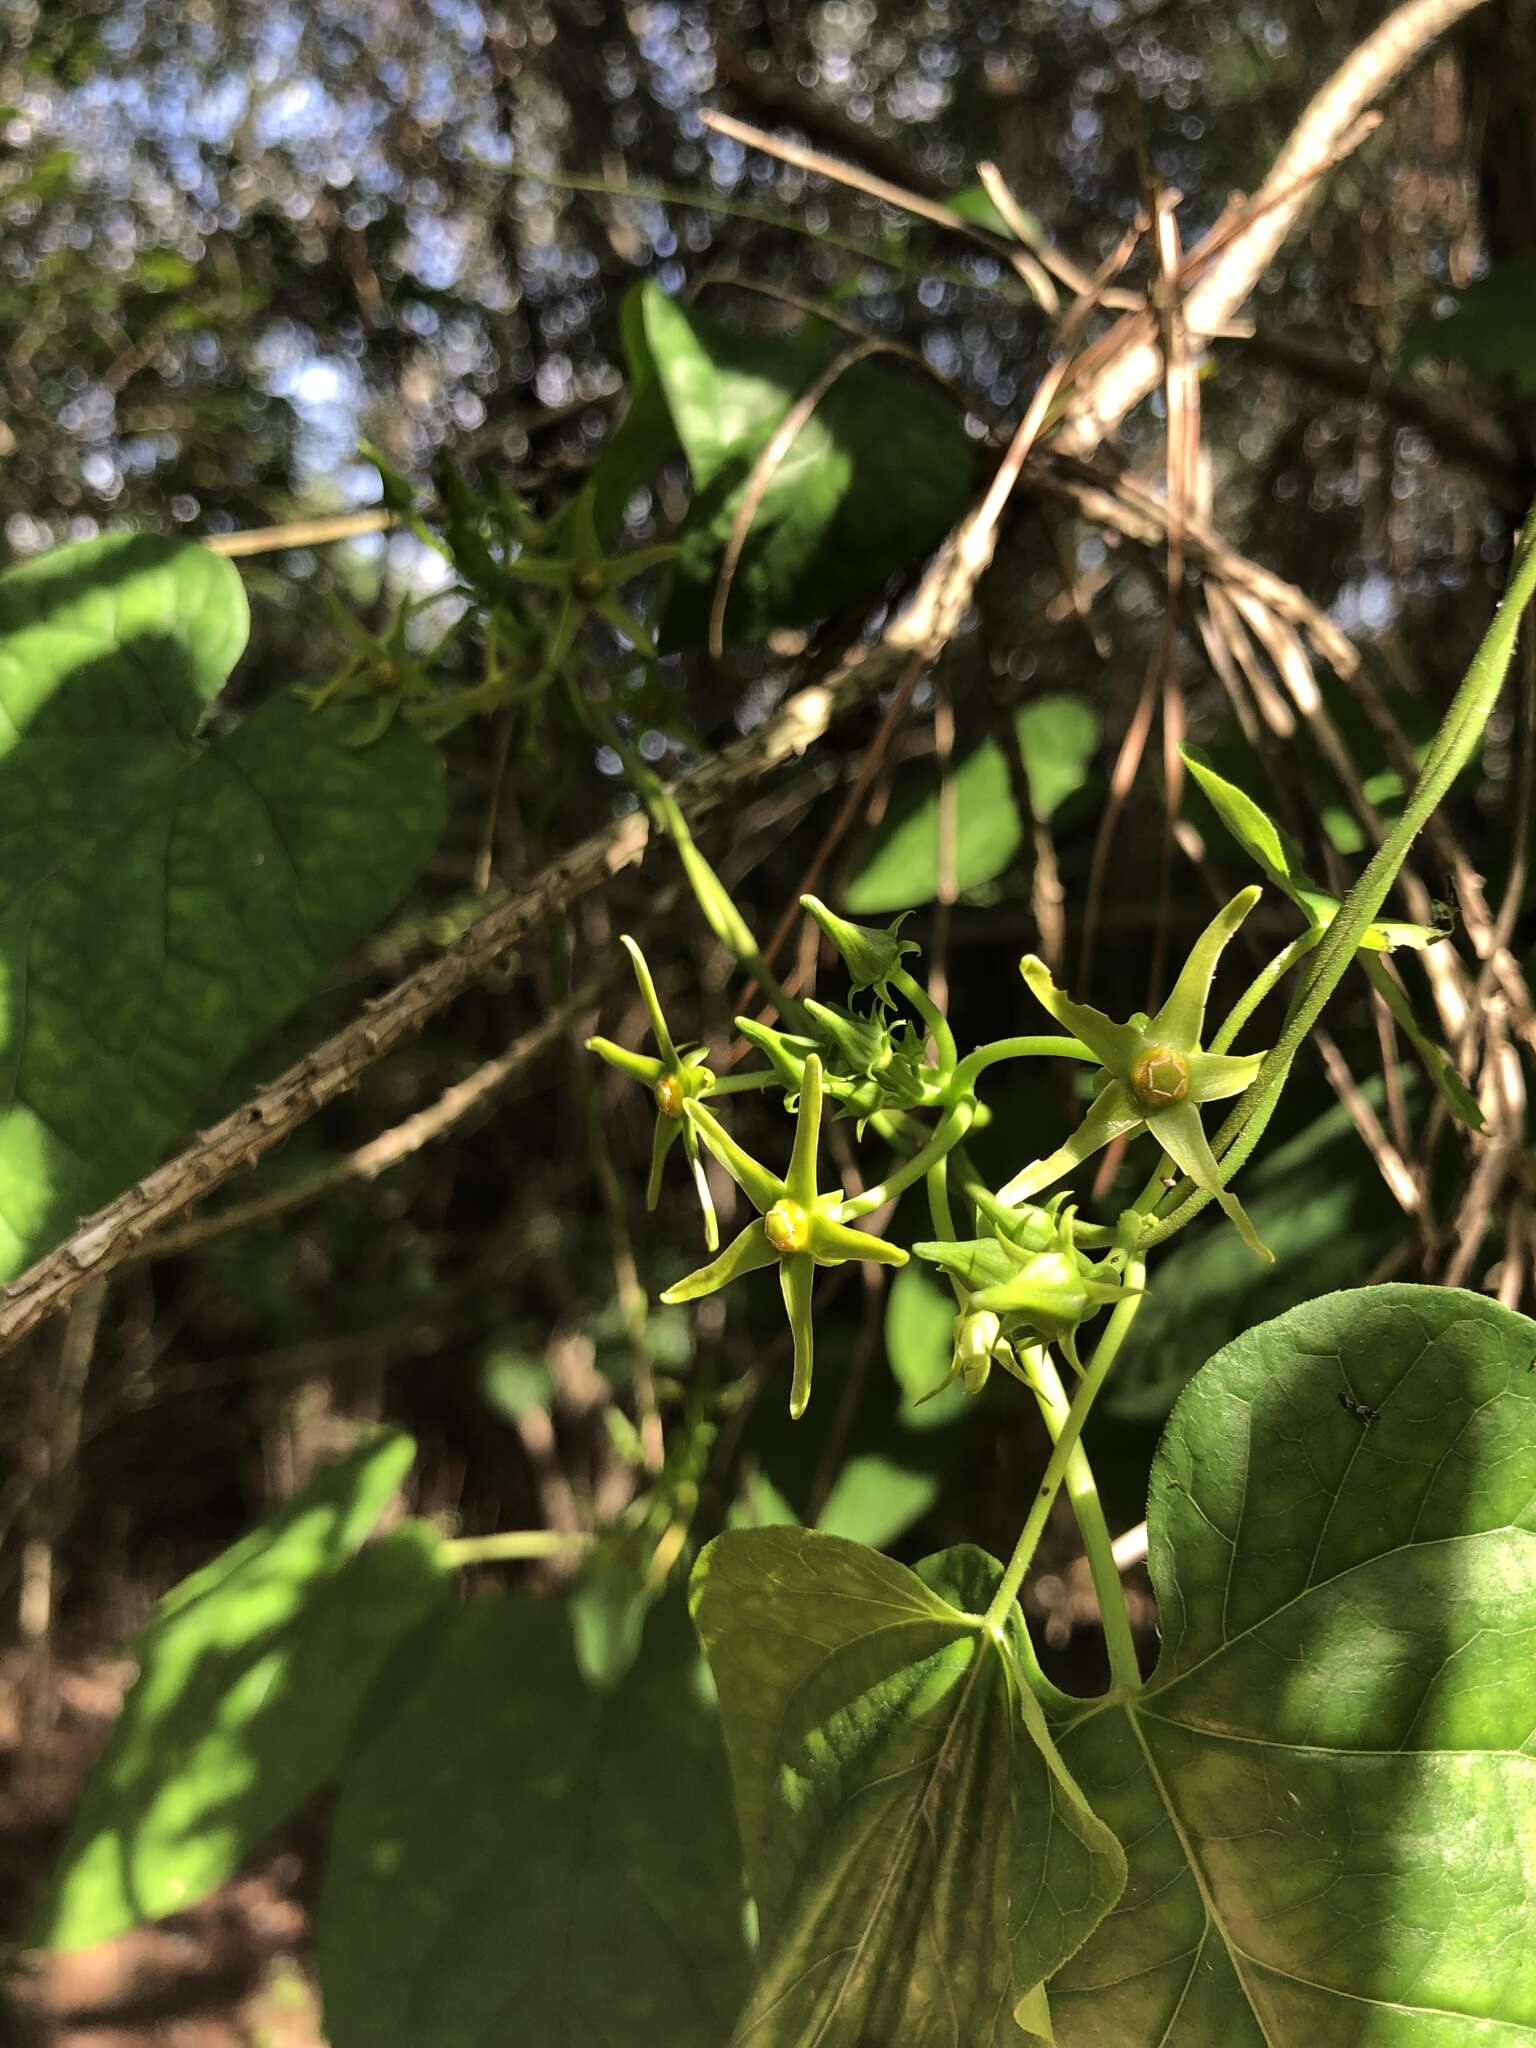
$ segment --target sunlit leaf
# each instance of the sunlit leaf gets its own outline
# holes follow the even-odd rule
[[[38,1944],[67,1950],[90,1945],[204,1899],[318,1790],[336,1780],[373,1682],[398,1645],[446,1602],[450,1588],[431,1529],[408,1523],[354,1555],[410,1464],[412,1443],[397,1434],[372,1442],[320,1473],[310,1486],[162,1601],[135,1650],[139,1671],[105,1751],[89,1775],[79,1809],[30,1935]]]
[[[398,719],[374,744],[358,747],[347,705],[314,712],[284,691],[214,739],[198,730],[247,638],[246,602],[233,565],[190,543],[117,535],[44,554],[0,576],[0,1279],[18,1271],[85,1213],[137,1178],[190,1122],[201,1099],[251,1047],[321,986],[339,958],[395,904],[427,857],[441,828],[444,804],[441,759]]]
[[[851,367],[825,393],[764,489],[734,576],[724,622],[728,640],[756,642],[774,627],[810,622],[877,591],[888,576],[937,544],[969,502],[972,452],[954,405],[913,373],[868,360]],[[703,642],[725,549],[757,459],[789,409],[848,345],[847,335],[810,320],[792,337],[743,334],[645,284],[638,300],[644,347],[631,336],[632,406],[599,478],[606,516],[668,451],[650,379],[654,377],[689,466],[693,495],[659,637],[670,648]]]
[[[1371,2044],[1371,2048],[1450,2048],[1536,2040],[1536,1951],[1529,1939],[1531,1851],[1536,1835],[1530,1660],[1536,1612],[1536,1324],[1463,1291],[1394,1285],[1325,1297],[1237,1339],[1198,1374],[1172,1416],[1151,1477],[1150,1561],[1164,1635],[1158,1670],[1137,1697],[1053,1709],[1064,1758],[1128,1850],[1130,1877],[1118,1907],[1049,1985],[1058,2048],[1266,2048],[1266,2044]]]
[[[1054,1754],[1040,1711],[1018,1685],[1012,1656],[976,1620],[996,1585],[997,1566],[976,1550],[950,1551],[913,1572],[857,1545],[813,1531],[769,1529],[726,1533],[706,1549],[693,1575],[693,1610],[719,1689],[742,1837],[762,1934],[758,1979],[731,2041],[743,2048],[865,2048],[986,2048],[1021,2042],[1013,2008],[1024,1999],[1038,2012],[1037,1986],[1086,1936],[1119,1891],[1125,1865],[1117,1843],[1088,1809]]]
[[[664,1603],[652,1617],[640,1659],[616,1689],[591,1690],[576,1672],[560,1603],[514,1597],[476,1602],[456,1612],[434,1637],[394,1712],[351,1765],[342,1789],[316,1925],[327,2037],[333,2048],[579,2048],[722,2048],[743,1993],[747,1960],[740,1869],[725,1762],[711,1692],[679,1602]]]

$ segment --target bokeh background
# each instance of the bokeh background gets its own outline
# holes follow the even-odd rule
[[[982,208],[975,166],[990,159],[1049,237],[1090,269],[1116,247],[1153,181],[1178,190],[1185,245],[1258,181],[1310,95],[1380,16],[1375,0],[1074,0],[477,6],[471,0],[0,4],[0,554],[9,561],[117,526],[209,538],[380,506],[391,470],[428,496],[440,457],[551,510],[579,484],[625,405],[620,299],[642,277],[742,325],[783,323],[806,301],[916,351],[953,389],[982,474],[1047,362],[1046,317],[1009,265],[892,205],[708,131],[705,107],[795,134],[915,193]],[[561,1033],[485,1116],[398,1167],[271,1224],[221,1232],[129,1273],[112,1289],[87,1375],[59,1413],[56,1328],[0,1361],[0,1930],[17,1922],[128,1676],[122,1646],[159,1594],[376,1416],[405,1422],[422,1442],[417,1508],[465,1531],[607,1524],[646,1482],[628,1443],[636,1349],[678,1394],[668,1428],[693,1458],[702,1533],[762,1483],[804,1515],[913,1557],[964,1538],[1006,1549],[1044,1439],[1018,1387],[918,1414],[911,1397],[946,1361],[944,1302],[911,1281],[899,1301],[854,1275],[823,1291],[819,1404],[797,1432],[783,1418],[787,1350],[773,1293],[735,1289],[697,1315],[644,1307],[693,1259],[695,1223],[680,1195],[643,1215],[649,1116]],[[1410,738],[1428,735],[1486,621],[1536,454],[1536,286],[1536,3],[1497,0],[1433,50],[1389,99],[1381,127],[1337,169],[1201,378],[1201,479],[1223,535],[1294,583],[1350,635]],[[984,885],[909,928],[940,955],[962,1038],[1027,1028],[1016,957],[1039,941],[1041,860],[1060,878],[1066,960],[1081,960],[1083,906],[1114,764],[1162,626],[1156,565],[1025,491],[1010,512],[995,573],[937,680],[925,683],[823,892],[859,874],[884,821],[933,787],[936,701],[965,755],[1005,709],[1064,693],[1091,712],[1097,743],[1077,787]],[[1229,1230],[1202,1222],[1170,1255],[1097,1449],[1116,1529],[1134,1526],[1157,1427],[1185,1377],[1236,1329],[1298,1298],[1378,1273],[1443,1277],[1466,1156],[1423,1084],[1356,992],[1336,1019],[1339,1074],[1314,1061],[1295,1086],[1243,1194],[1280,1261],[1260,1274]],[[98,2048],[158,2042],[304,2048],[318,2039],[304,1945],[319,1813],[207,1912],[51,1975],[23,2000],[45,2039]],[[643,933],[679,1029],[727,1043],[740,982],[654,858],[503,968],[263,1169],[275,1188],[388,1128],[532,1027],[632,929]],[[630,796],[615,757],[559,722],[510,762],[481,725],[451,737],[454,822],[417,896],[209,1112],[313,1042]],[[449,579],[443,558],[404,529],[248,557],[255,630],[235,698],[326,675]],[[1247,871],[1201,812],[1171,841],[1162,779],[1149,755],[1111,845],[1092,946],[1092,999],[1123,1014]],[[705,840],[761,931],[777,923],[871,734],[872,712],[764,789]],[[675,713],[637,735],[644,758],[673,771],[764,720],[806,652],[789,642],[664,665]],[[1526,731],[1505,711],[1458,803],[1463,835],[1496,901],[1529,836]],[[1042,1640],[1067,1682],[1092,1684],[1100,1666],[1091,1599],[1066,1526],[1032,1595]],[[1413,358],[1412,338],[1492,269],[1515,279],[1502,344],[1473,364]],[[1052,1076],[998,1095],[989,1152],[1000,1172],[1065,1129],[1073,1105]],[[1353,861],[1365,836],[1322,760],[1296,763],[1317,863]],[[1241,738],[1197,635],[1176,657],[1189,732],[1216,750]],[[1505,1230],[1520,1178],[1467,1252],[1460,1278],[1528,1301],[1531,1281]],[[1369,795],[1388,816],[1402,788],[1348,693],[1320,679]],[[1123,457],[1159,475],[1164,419],[1154,398],[1121,431]],[[631,511],[637,538],[676,520],[683,480],[665,474]],[[1359,1103],[1407,1154],[1423,1199],[1406,1208]],[[595,1592],[581,1622],[598,1645],[625,1626],[623,1587]],[[634,1043],[642,1027],[626,985],[609,980],[603,1028]],[[456,615],[450,592],[410,627],[425,647]],[[491,787],[502,791],[488,873],[481,836]]]

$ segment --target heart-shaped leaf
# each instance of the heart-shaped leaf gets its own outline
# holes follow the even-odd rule
[[[723,619],[727,640],[758,642],[774,627],[808,623],[874,592],[890,574],[935,546],[966,508],[972,468],[971,449],[955,407],[922,380],[867,360],[854,363],[827,387],[762,489],[734,575]],[[664,648],[703,642],[726,549],[758,459],[788,411],[849,346],[848,336],[811,319],[791,338],[743,334],[645,284],[623,326],[633,386],[632,407],[597,475],[599,517],[610,524],[627,494],[667,451],[658,395],[689,465],[694,499],[677,537],[682,549],[658,637]]]
[[[198,732],[248,634],[244,594],[233,566],[191,543],[118,535],[51,552],[0,575],[0,1279],[17,1272],[87,1212],[133,1181],[188,1124],[200,1101],[237,1060],[321,985],[336,961],[392,907],[418,872],[442,828],[441,760],[398,720],[371,745],[358,746],[346,706],[313,713],[286,691],[212,740]]]
[[[1536,1324],[1461,1290],[1392,1285],[1322,1298],[1243,1335],[1204,1366],[1176,1406],[1153,1468],[1149,1552],[1165,1638],[1157,1671],[1139,1696],[1053,1709],[1064,1758],[1128,1850],[1130,1877],[1119,1905],[1049,1986],[1058,2048],[1343,2048],[1448,2048],[1536,2042],[1536,1948],[1529,1939],[1536,1776],[1531,1644],[1536,1626]]]
[[[498,2048],[623,2043],[625,2048],[721,2048],[745,1985],[746,1943],[739,1859],[717,1717],[680,1601],[664,1601],[652,1612],[639,1658],[613,1689],[592,1689],[578,1676],[561,1603],[512,1597],[462,1607],[430,1641],[415,1678],[344,1779],[316,1926],[328,2040],[337,2048]]]
[[[140,1668],[106,1749],[89,1776],[81,1804],[31,1935],[39,1944],[67,1950],[94,1944],[151,1919],[192,1906],[226,1880],[270,1834],[339,1773],[371,1686],[395,1648],[442,1604],[451,1590],[433,1531],[409,1523],[353,1556],[412,1461],[411,1441],[394,1434],[368,1444],[322,1471],[310,1486],[162,1601],[135,1650]]]
[[[760,1912],[759,1978],[731,2040],[745,2048],[858,2048],[875,2041],[910,2048],[983,2048],[1021,2043],[1020,2018],[1041,2019],[1040,1981],[1081,1943],[1118,1894],[1126,1867],[1117,1842],[1087,1808],[1056,1755],[1039,1708],[1017,1679],[1018,1635],[1000,1645],[978,1619],[996,1587],[998,1567],[977,1550],[950,1551],[913,1571],[841,1537],[789,1528],[728,1531],[705,1550],[694,1573],[692,1607],[719,1691],[750,1884]]]

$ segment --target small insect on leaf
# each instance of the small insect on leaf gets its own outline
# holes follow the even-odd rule
[[[1342,1390],[1338,1395],[1339,1406],[1367,1427],[1379,1419],[1379,1411]]]

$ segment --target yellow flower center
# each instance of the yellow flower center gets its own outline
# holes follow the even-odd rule
[[[576,578],[575,585],[577,593],[581,598],[589,602],[594,602],[603,596],[606,586],[606,579],[601,568],[591,567],[580,572]]]
[[[1185,1058],[1174,1049],[1161,1045],[1152,1045],[1144,1050],[1131,1065],[1129,1080],[1131,1093],[1140,1107],[1152,1111],[1173,1105],[1185,1098],[1189,1087],[1189,1070]]]
[[[669,1073],[662,1076],[655,1086],[654,1095],[660,1113],[678,1121],[684,1116],[685,1094],[681,1081],[677,1075]]]
[[[810,1217],[802,1204],[785,1197],[773,1205],[764,1218],[765,1229],[769,1242],[778,1253],[785,1254],[806,1251],[810,1238]]]

